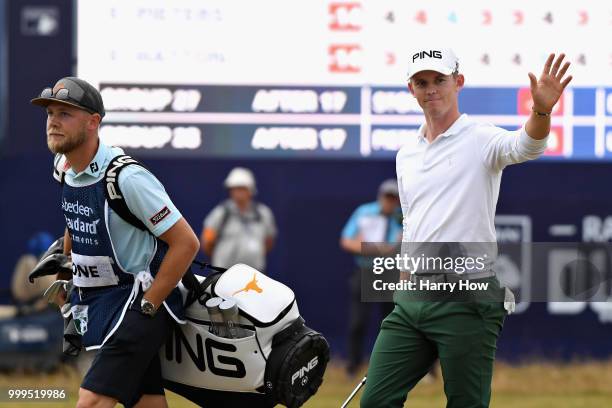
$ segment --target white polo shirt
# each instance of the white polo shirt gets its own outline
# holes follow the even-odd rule
[[[510,131],[491,125],[476,123],[463,113],[448,130],[429,143],[424,136],[425,124],[420,127],[417,138],[410,141],[397,153],[396,168],[400,198],[403,215],[403,242],[496,242],[494,219],[502,172],[507,165],[535,159],[542,155],[546,147],[547,139],[537,140],[530,138],[524,129]]]

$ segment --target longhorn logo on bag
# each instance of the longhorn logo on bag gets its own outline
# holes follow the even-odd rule
[[[246,284],[245,287],[233,293],[232,296],[236,295],[238,293],[243,292],[247,292],[251,290],[252,290],[258,293],[262,293],[263,289],[258,286],[257,283],[256,275],[254,272],[253,277],[253,279]]]

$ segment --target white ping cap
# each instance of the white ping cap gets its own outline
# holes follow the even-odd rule
[[[415,49],[409,57],[408,74],[408,79],[409,79],[418,72],[429,70],[439,72],[446,76],[458,70],[458,66],[459,62],[457,57],[451,49],[447,48],[428,48],[426,49]]]

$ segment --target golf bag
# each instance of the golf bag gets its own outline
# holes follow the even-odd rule
[[[167,388],[201,405],[208,406],[232,406],[271,407],[279,403],[291,408],[300,406],[319,389],[329,358],[329,345],[323,336],[305,325],[300,315],[293,291],[283,284],[244,264],[237,264],[223,272],[212,273],[206,278],[188,273],[179,286],[185,305],[186,324],[175,324],[171,334],[160,351],[162,374]],[[239,310],[236,322],[242,336],[235,338],[222,337],[211,331],[211,317],[204,303],[212,297],[233,298]],[[72,327],[71,313],[65,314],[64,353],[76,356],[81,348],[78,334]],[[44,258],[30,274],[31,279],[50,274],[53,269],[65,266],[65,262],[52,255]],[[56,281],[49,289],[55,288],[57,283],[66,281]]]
[[[322,335],[304,325],[304,321],[300,316],[293,291],[283,284],[244,264],[237,264],[222,273],[215,274],[206,279],[198,276],[198,282],[203,290],[202,296],[190,302],[190,291],[180,284],[186,303],[186,325],[176,325],[174,332],[160,352],[163,376],[165,380],[196,389],[207,389],[243,393],[257,393],[269,396],[268,400],[291,407],[299,407],[318,390],[329,359],[329,345]],[[238,338],[227,338],[218,336],[211,331],[211,318],[204,304],[210,297],[232,298],[236,301],[239,311],[239,325],[243,336]]]

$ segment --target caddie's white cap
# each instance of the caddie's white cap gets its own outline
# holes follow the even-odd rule
[[[457,70],[459,62],[454,52],[448,48],[425,48],[421,49],[416,49],[409,55],[408,78],[409,79],[418,72],[429,70],[439,72],[445,75],[449,75]]]

